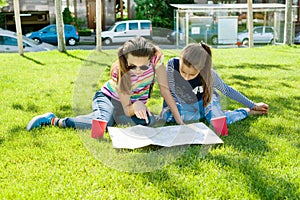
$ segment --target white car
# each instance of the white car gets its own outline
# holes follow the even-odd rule
[[[109,45],[113,43],[122,43],[134,38],[138,36],[141,36],[151,40],[152,38],[152,24],[150,20],[129,20],[125,21],[121,21],[117,22],[106,31],[101,32],[101,37],[104,45]]]
[[[274,31],[273,27],[269,26],[257,26],[253,28],[253,40],[254,44],[272,44],[274,41]],[[244,32],[238,33],[238,42],[244,45],[248,45],[249,39],[249,34],[247,28]]]
[[[18,52],[18,47],[17,34],[14,32],[7,30],[0,29],[0,53],[13,52]],[[23,43],[23,48],[24,52],[30,52],[47,51],[56,49],[56,47],[52,45],[46,43],[42,43],[40,44],[37,42],[24,36],[22,37]]]

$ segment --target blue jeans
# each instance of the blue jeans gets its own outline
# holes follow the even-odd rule
[[[120,102],[109,97],[104,94],[99,90],[94,96],[92,104],[93,112],[89,114],[85,115],[81,115],[73,118],[68,117],[63,119],[62,120],[63,127],[69,127],[79,129],[91,129],[92,125],[92,119],[99,119],[107,121],[107,126],[112,126],[116,124],[123,125],[137,125],[152,126],[155,122],[155,117],[151,114],[148,118],[149,122],[147,124],[144,119],[140,119],[135,116],[129,117],[124,114],[123,108]]]
[[[184,122],[194,121],[198,121],[205,118],[209,124],[211,120],[211,119],[215,117],[226,116],[226,120],[227,124],[231,124],[237,121],[239,121],[247,117],[248,116],[248,112],[246,110],[242,109],[238,109],[231,111],[223,111],[220,104],[220,99],[217,95],[213,95],[212,100],[205,109],[203,106],[203,101],[201,100],[193,104],[177,104],[177,107]],[[165,107],[162,111],[161,113],[161,117],[164,121],[173,123],[176,121],[175,120],[169,108]]]

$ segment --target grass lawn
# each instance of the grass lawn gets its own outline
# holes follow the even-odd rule
[[[270,106],[269,114],[265,116],[251,116],[247,119],[228,126],[229,136],[221,138],[225,144],[208,146],[195,145],[187,147],[163,148],[153,147],[131,151],[113,149],[107,132],[103,141],[90,139],[90,131],[79,131],[71,129],[61,129],[54,127],[44,127],[30,132],[26,132],[26,125],[33,116],[51,111],[60,117],[72,116],[90,113],[92,95],[109,76],[109,67],[116,57],[116,50],[103,51],[99,54],[92,51],[74,50],[64,54],[56,52],[27,53],[22,57],[17,54],[0,54],[0,95],[0,199],[176,199],[299,199],[300,195],[300,122],[299,118],[300,108],[300,47],[274,46],[268,46],[252,49],[213,49],[213,58],[215,67],[220,76],[229,84],[256,102],[267,102]],[[149,106],[153,112],[159,113],[162,101],[156,84]],[[223,99],[227,110],[243,106],[228,99]],[[180,50],[163,50],[166,59],[179,55]]]

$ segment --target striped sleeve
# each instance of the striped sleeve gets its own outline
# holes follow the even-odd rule
[[[174,67],[175,62],[174,62],[176,58],[173,58],[169,60],[167,64],[166,70],[168,83],[169,89],[171,93],[171,94],[176,102],[178,102],[179,101],[176,94],[176,90],[175,86],[176,87],[175,83],[174,74],[176,73]]]
[[[220,91],[221,93],[230,98],[246,106],[251,109],[252,108],[255,106],[254,102],[250,100],[245,96],[230,86],[227,85],[219,76],[214,70],[212,70],[214,85],[214,90],[216,89]]]

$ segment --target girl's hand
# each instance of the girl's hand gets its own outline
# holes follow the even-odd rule
[[[150,116],[150,112],[149,110],[146,106],[145,104],[140,101],[137,101],[132,104],[134,112],[135,115],[140,119],[144,119],[148,125],[149,122],[147,114],[147,112]]]
[[[163,62],[163,54],[159,47],[157,46],[155,46],[155,54],[153,58],[152,57],[152,62],[154,65],[155,66],[158,64],[162,64]]]
[[[159,47],[158,46],[154,46],[155,48],[155,57],[156,55],[159,59],[163,54]]]
[[[262,102],[258,103],[255,103],[255,106],[251,109],[255,111],[260,111],[264,114],[267,114],[268,112],[269,107],[268,104],[266,104]]]

